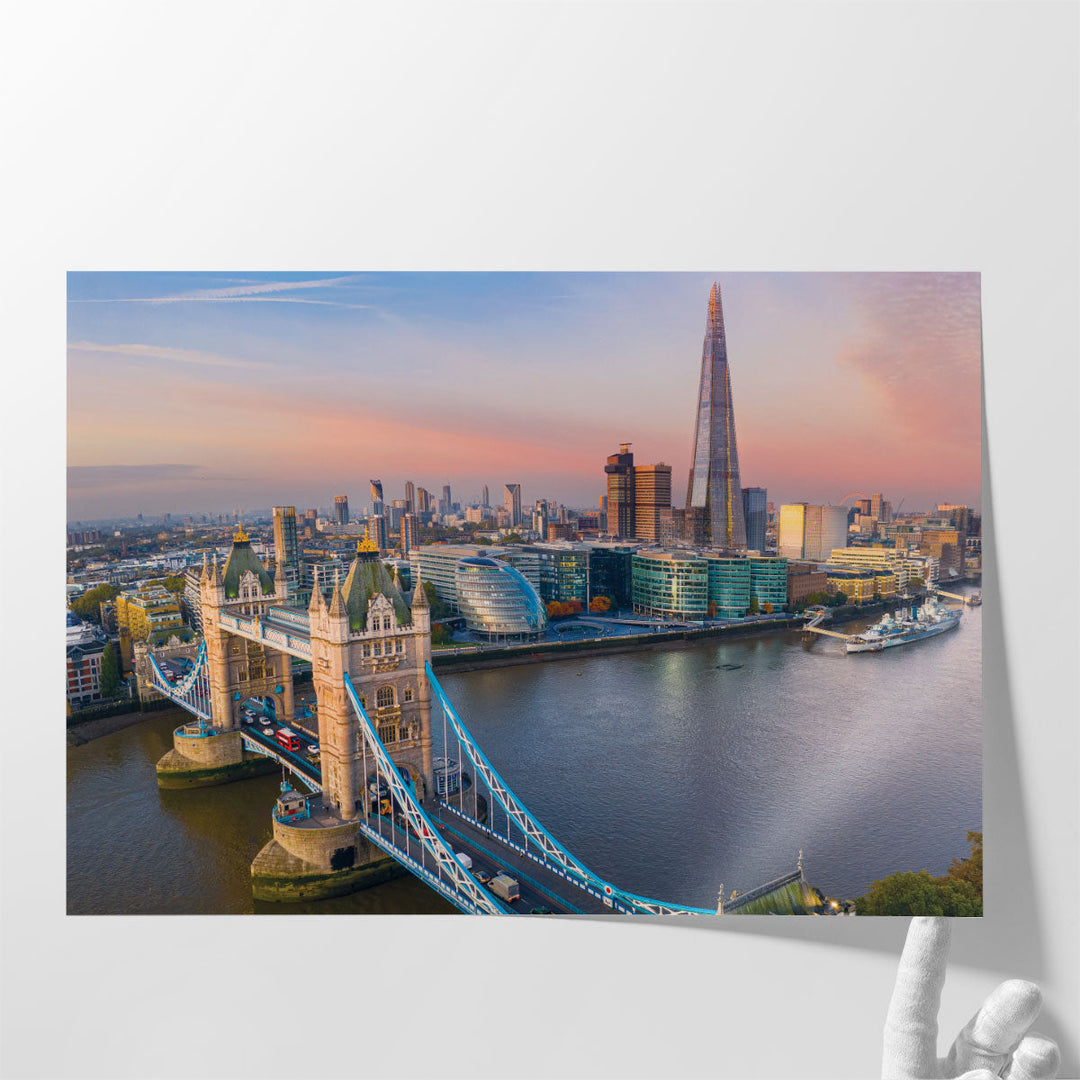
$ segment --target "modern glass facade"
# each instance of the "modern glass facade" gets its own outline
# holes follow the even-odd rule
[[[690,540],[727,550],[745,549],[747,545],[725,332],[719,283],[714,283],[710,294],[703,350],[693,454],[686,504],[687,526],[693,531]]]
[[[708,611],[711,618],[742,618],[748,613],[751,591],[751,569],[749,559],[737,557],[708,556]]]
[[[547,627],[545,607],[537,593],[519,572],[501,560],[483,557],[468,557],[460,560],[455,571],[458,609],[465,618],[468,629],[491,639],[518,639],[534,637]]]
[[[764,610],[767,603],[777,612],[782,611],[787,604],[787,560],[783,558],[750,558],[750,595],[756,598],[760,609]]]
[[[742,495],[748,550],[764,552],[766,543],[767,509],[767,492],[765,488],[751,487],[742,489]]]
[[[708,597],[708,567],[706,558],[670,552],[647,552],[634,555],[632,565],[633,584],[632,589],[634,612],[651,617],[699,620],[707,617]]]
[[[591,596],[606,596],[611,598],[616,608],[628,607],[632,602],[632,568],[633,550],[629,547],[605,547],[595,546],[590,553]]]
[[[605,467],[605,472],[607,479],[607,530],[609,534],[622,537],[632,537],[636,535],[635,507],[635,474],[633,462],[633,455],[628,444],[621,444],[619,452],[608,457]]]
[[[587,548],[569,547],[552,547],[537,545],[527,548],[526,552],[535,554],[538,560],[539,580],[539,594],[545,603],[555,601],[564,602],[576,600],[587,606],[591,598],[590,585],[590,552]]]

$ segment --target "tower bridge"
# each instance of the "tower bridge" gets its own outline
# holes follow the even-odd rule
[[[273,837],[252,863],[253,893],[263,900],[319,899],[356,890],[408,870],[463,912],[500,914],[534,912],[708,914],[737,909],[738,901],[707,909],[639,896],[603,879],[573,855],[533,816],[483,753],[439,683],[431,667],[430,608],[419,581],[409,608],[369,539],[362,540],[344,582],[334,582],[327,602],[317,576],[307,610],[290,606],[287,578],[280,561],[273,581],[239,529],[224,567],[204,561],[199,593],[205,637],[191,672],[174,682],[151,654],[152,678],[157,691],[194,715],[194,720],[174,732],[174,747],[158,764],[159,783],[170,788],[220,783],[280,765],[291,776],[273,812]],[[309,752],[306,740],[283,733],[295,716],[290,657],[311,661],[316,703],[318,754]],[[504,899],[483,886],[481,877],[503,872],[520,882],[521,899]],[[252,697],[261,699],[281,728],[245,722],[244,705]],[[433,768],[433,706],[437,706],[442,730],[442,771],[437,786]]]

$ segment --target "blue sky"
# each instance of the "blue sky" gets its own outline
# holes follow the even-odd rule
[[[325,506],[340,492],[362,507],[369,477],[380,476],[390,497],[400,497],[406,479],[435,491],[449,481],[458,499],[471,500],[487,482],[495,498],[505,482],[521,482],[526,504],[542,496],[579,506],[594,505],[604,486],[603,460],[622,440],[631,442],[638,461],[672,463],[675,503],[683,501],[708,293],[714,279],[722,283],[743,484],[765,486],[774,501],[838,499],[851,491],[881,491],[912,508],[941,500],[976,502],[979,494],[980,359],[978,275],[964,274],[355,273],[332,271],[301,273],[72,273],[68,303],[69,518],[199,512],[282,503]]]

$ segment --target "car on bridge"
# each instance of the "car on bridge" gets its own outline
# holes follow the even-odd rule
[[[308,745],[306,749],[308,754],[314,756],[318,756],[320,752],[320,748],[317,743],[313,743]]]
[[[473,875],[481,885],[486,885],[491,881],[492,875],[488,872],[482,869],[473,870]]]

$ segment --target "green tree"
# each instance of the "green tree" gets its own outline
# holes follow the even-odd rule
[[[503,543],[508,544],[522,544],[524,541],[518,532],[512,532],[503,537]]]
[[[967,832],[970,854],[963,860],[953,860],[945,876],[934,878],[926,871],[896,873],[874,882],[867,894],[856,899],[856,914],[861,915],[938,915],[960,917],[981,916],[983,912],[982,897],[982,832]]]
[[[114,599],[121,591],[117,586],[110,584],[103,584],[85,593],[71,602],[70,606],[73,612],[85,621],[92,622],[98,625],[101,623],[100,604]]]
[[[749,614],[755,615],[759,613],[760,607],[757,596],[751,595],[749,603]]]
[[[179,594],[183,592],[186,586],[186,577],[183,575],[173,575],[165,578],[163,583],[165,588],[169,591],[175,594]]]
[[[100,679],[100,689],[103,696],[110,696],[115,693],[120,684],[120,675],[116,651],[111,641],[105,647],[102,657]]]
[[[431,640],[433,646],[442,646],[452,644],[453,640],[452,632],[445,626],[441,623],[433,623],[431,630]]]
[[[444,618],[451,614],[449,606],[439,598],[437,591],[434,585],[431,581],[425,580],[422,585],[430,607],[431,617],[434,622]]]
[[[483,536],[475,537],[474,541],[477,545],[488,546],[492,546],[492,541],[489,537]]]

